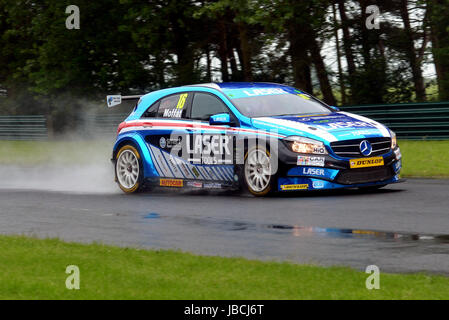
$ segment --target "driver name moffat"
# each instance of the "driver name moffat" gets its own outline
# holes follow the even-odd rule
[[[165,109],[163,116],[165,118],[181,118],[183,110],[181,109]]]

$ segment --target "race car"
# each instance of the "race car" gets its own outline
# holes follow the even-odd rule
[[[213,83],[184,86],[156,91],[140,96],[107,96],[108,107],[121,104],[123,100],[139,100],[127,119],[119,125],[112,156],[115,169],[116,182],[125,193],[133,193],[154,186],[178,189],[185,188],[204,189],[247,190],[255,196],[264,196],[273,192],[285,192],[303,190],[320,190],[344,188],[379,188],[389,184],[400,182],[401,156],[395,133],[383,125],[365,117],[341,111],[300,90],[286,85],[267,83]]]

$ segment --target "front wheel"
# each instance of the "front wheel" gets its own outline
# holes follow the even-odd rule
[[[142,187],[142,171],[141,158],[139,153],[137,149],[130,145],[124,145],[119,151],[117,155],[117,159],[115,167],[117,181],[121,190],[126,193],[132,193],[140,191]]]
[[[258,147],[251,150],[247,152],[245,160],[244,169],[244,180],[248,190],[252,194],[256,196],[264,196],[268,194],[272,191],[275,179],[274,175],[272,175],[272,169],[270,155],[269,151],[263,148]]]

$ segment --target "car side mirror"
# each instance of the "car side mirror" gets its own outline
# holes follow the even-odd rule
[[[212,115],[209,121],[210,125],[230,125],[231,123],[231,119],[229,114],[227,113],[222,113],[220,114]]]

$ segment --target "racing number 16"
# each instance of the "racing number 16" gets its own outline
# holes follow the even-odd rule
[[[176,109],[183,109],[187,98],[188,96],[188,94],[182,94],[180,97],[180,98],[176,107]]]

